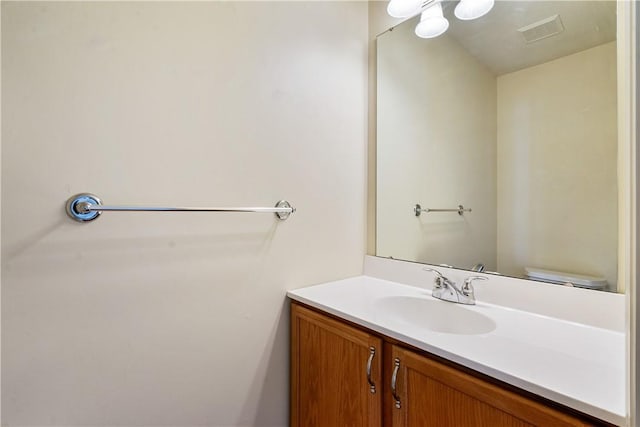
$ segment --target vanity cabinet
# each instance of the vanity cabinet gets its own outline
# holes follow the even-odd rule
[[[385,375],[385,384],[390,384],[389,391],[385,397],[385,408],[391,408],[389,425],[395,427],[428,426],[449,427],[472,426],[503,427],[548,426],[586,426],[591,424],[476,377],[397,345],[388,345],[385,349],[390,355],[391,365]]]
[[[376,334],[292,302],[291,307],[291,427],[365,426],[370,427],[458,427],[485,426],[489,427],[552,426],[580,426],[605,425],[575,416],[513,391],[451,365],[443,363],[423,352],[414,351]]]
[[[343,426],[356,427],[380,427],[382,417],[381,362],[382,340],[378,337],[295,304],[291,306],[291,427],[339,427]]]

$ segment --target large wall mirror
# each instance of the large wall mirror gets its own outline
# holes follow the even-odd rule
[[[377,172],[376,255],[432,264],[444,264],[464,269],[477,269],[515,277],[572,282],[579,286],[615,291],[617,287],[618,231],[616,19],[616,1],[497,1],[490,13],[472,22],[455,19],[453,9],[458,2],[442,2],[450,26],[444,35],[429,39],[418,38],[414,31],[419,18],[409,19],[377,37]]]

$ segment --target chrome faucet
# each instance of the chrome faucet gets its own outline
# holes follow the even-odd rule
[[[437,275],[434,281],[434,287],[432,292],[432,296],[441,300],[469,305],[475,305],[475,300],[474,289],[471,283],[475,280],[487,280],[487,278],[482,276],[471,276],[464,280],[463,286],[460,288],[452,281],[443,275],[437,270],[429,268],[424,268],[424,270],[436,273]]]
[[[481,263],[476,263],[471,269],[472,271],[479,272],[484,272],[485,270],[485,265]]]

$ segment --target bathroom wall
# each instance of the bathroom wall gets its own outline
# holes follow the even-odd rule
[[[617,183],[616,42],[606,44],[543,64],[498,77],[498,249],[498,272],[509,275],[521,275],[525,266],[604,276],[614,289],[617,281]]]
[[[413,25],[402,25],[378,38],[377,115],[377,255],[437,264],[442,263],[469,268],[479,262],[484,263],[488,270],[496,270],[496,80],[493,74],[447,34],[431,40],[415,37]],[[419,218],[414,215],[413,208],[417,202],[424,208],[454,208],[461,204],[473,211],[460,216],[456,213],[423,213]]]
[[[288,314],[285,290],[361,273],[365,239],[368,3],[364,2],[2,2],[2,425],[285,426],[288,422]],[[286,222],[277,222],[271,214],[105,213],[92,224],[76,224],[66,217],[63,204],[71,194],[92,191],[109,204],[224,206],[270,206],[285,197],[299,210]]]

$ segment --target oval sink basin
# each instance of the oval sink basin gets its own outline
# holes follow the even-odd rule
[[[379,299],[376,303],[376,311],[382,317],[416,327],[428,329],[435,332],[466,335],[486,334],[496,329],[496,323],[490,317],[459,304],[428,298],[406,297],[387,297]]]

